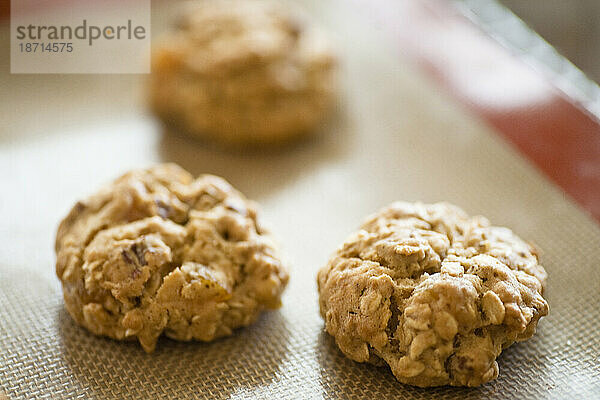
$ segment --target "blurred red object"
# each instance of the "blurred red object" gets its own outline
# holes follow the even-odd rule
[[[600,222],[600,121],[577,105],[577,101],[559,90],[556,83],[531,67],[522,59],[513,55],[447,2],[439,0],[406,0],[391,7],[389,0],[354,0],[362,3],[372,16],[391,33],[401,52],[428,74],[449,94],[487,121],[507,140],[596,219]]]

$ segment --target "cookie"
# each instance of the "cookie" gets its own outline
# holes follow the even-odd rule
[[[145,351],[152,353],[161,334],[174,339],[208,341],[233,334],[234,329],[252,324],[263,309],[274,309],[280,306],[280,298],[288,280],[288,273],[270,236],[258,221],[256,206],[223,179],[212,175],[202,175],[196,179],[173,163],[127,173],[83,201],[78,202],[59,226],[56,239],[56,273],[62,283],[66,308],[75,321],[93,333],[119,340],[138,340]]]
[[[335,61],[327,41],[320,32],[277,3],[251,0],[211,0],[195,3],[185,11],[172,31],[166,34],[153,50],[150,90],[151,108],[166,124],[178,127],[190,134],[233,145],[281,143],[311,132],[324,118],[332,107],[335,89],[334,79]]]
[[[318,273],[318,287],[320,298],[320,312],[326,323],[326,331],[332,335],[342,352],[352,360],[388,366],[399,382],[424,387],[447,385],[460,386],[478,386],[496,378],[499,372],[496,360],[502,350],[517,341],[526,340],[534,334],[539,318],[548,314],[548,305],[543,296],[547,273],[539,263],[535,249],[506,228],[492,226],[484,217],[470,217],[457,207],[445,203],[431,204],[396,202],[366,220],[359,231],[350,236]]]

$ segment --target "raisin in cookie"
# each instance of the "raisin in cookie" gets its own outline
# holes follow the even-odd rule
[[[76,322],[96,334],[118,339],[138,339],[145,351],[152,352],[160,335],[164,333],[170,338],[186,341],[193,340],[208,341],[232,334],[233,329],[251,324],[263,309],[272,309],[280,306],[280,297],[288,281],[288,275],[268,234],[258,222],[255,205],[220,177],[203,175],[196,179],[176,165],[166,164],[125,174],[84,201],[77,203],[59,226],[56,241],[56,272],[62,283],[66,308]]]
[[[484,217],[469,217],[460,208],[443,203],[429,205],[397,202],[371,216],[337,251],[318,275],[321,313],[326,322],[326,328],[344,354],[356,361],[388,366],[400,382],[423,387],[444,385],[477,386],[494,379],[498,376],[497,358],[502,350],[516,341],[526,340],[534,334],[539,318],[548,314],[548,304],[542,296],[547,274],[539,263],[535,250],[508,229],[491,226]]]
[[[186,132],[230,144],[279,143],[309,132],[323,119],[332,105],[334,97],[334,58],[323,35],[276,3],[250,0],[210,0],[197,3],[187,9],[174,29],[165,35],[153,51],[150,89],[151,105],[156,114],[168,124],[180,127]]]

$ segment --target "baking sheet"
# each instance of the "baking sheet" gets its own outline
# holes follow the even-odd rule
[[[135,76],[2,76],[0,145],[0,389],[11,399],[260,398],[531,399],[550,398],[600,398],[600,275],[599,264],[600,228],[483,124],[461,110],[405,62],[384,33],[367,23],[356,3],[341,1],[320,2],[302,1],[307,10],[331,32],[340,50],[342,93],[338,112],[317,138],[273,152],[229,153],[162,129],[143,109],[143,79]],[[194,174],[216,173],[262,204],[264,220],[279,239],[291,267],[291,279],[280,310],[264,314],[254,326],[238,331],[235,336],[209,344],[177,342],[162,338],[155,353],[147,356],[139,345],[95,337],[74,324],[64,309],[59,284],[54,274],[53,240],[57,223],[75,201],[126,170],[164,161],[175,161]],[[398,200],[452,201],[470,213],[487,215],[495,224],[507,225],[542,249],[541,259],[549,274],[547,294],[551,314],[541,320],[535,338],[508,348],[500,358],[499,379],[476,389],[451,388],[419,389],[397,383],[388,370],[346,360],[325,332],[318,312],[315,274],[338,244],[359,225],[364,216],[389,203]],[[171,8],[163,3],[153,10],[158,28]]]

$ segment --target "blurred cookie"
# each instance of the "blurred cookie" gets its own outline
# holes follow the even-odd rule
[[[270,238],[257,220],[255,205],[220,177],[203,175],[196,179],[176,165],[166,164],[125,174],[84,201],[77,203],[59,226],[56,241],[56,272],[62,283],[66,308],[77,323],[94,333],[120,340],[136,338],[147,352],[152,352],[160,335],[183,341],[195,340],[208,341],[232,334],[233,329],[251,324],[263,309],[280,307],[280,297],[288,280],[288,275]]]
[[[457,207],[444,203],[428,205],[397,202],[369,217],[360,230],[347,240],[318,274],[321,313],[326,322],[326,328],[344,354],[356,361],[387,365],[400,382],[423,387],[444,385],[463,386],[478,386],[498,377],[497,358],[503,349],[515,342],[531,338],[540,317],[547,315],[548,305],[542,296],[547,274],[539,263],[534,249],[506,228],[492,227],[484,217],[470,217]]]
[[[328,44],[321,33],[293,15],[277,3],[252,0],[210,0],[196,3],[187,9],[175,28],[164,36],[153,52],[150,93],[152,107],[156,114],[168,124],[180,127],[189,133],[229,144],[280,143],[311,132],[331,108],[334,100],[334,74],[335,62]]]

